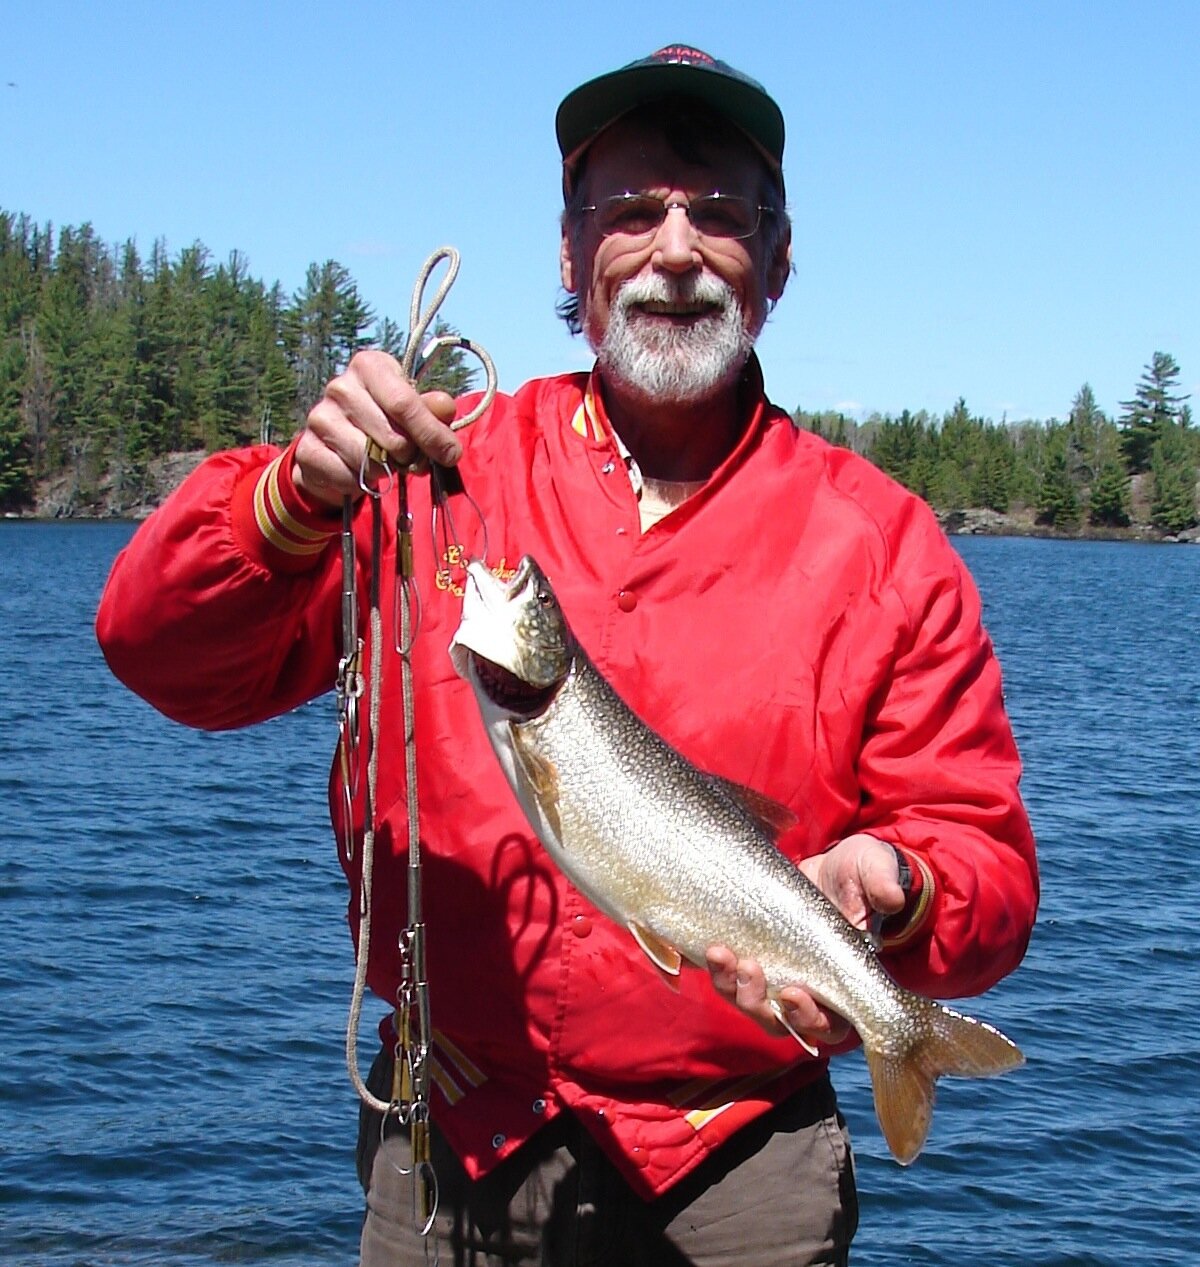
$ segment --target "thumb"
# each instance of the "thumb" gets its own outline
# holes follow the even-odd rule
[[[446,425],[450,425],[455,419],[457,410],[456,402],[453,397],[444,391],[434,390],[422,393],[421,398],[424,404],[437,419]]]

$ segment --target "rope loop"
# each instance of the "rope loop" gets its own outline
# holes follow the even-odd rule
[[[438,1208],[438,1185],[430,1157],[430,1061],[432,1034],[426,973],[412,667],[412,652],[420,617],[420,601],[412,566],[412,517],[408,510],[406,471],[392,467],[386,453],[368,441],[360,465],[359,485],[368,496],[371,516],[370,582],[368,595],[370,666],[364,675],[361,665],[363,642],[358,636],[355,544],[350,497],[343,502],[342,555],[342,659],[339,669],[340,760],[347,857],[353,857],[352,805],[359,786],[358,753],[360,743],[366,754],[359,916],[354,982],[346,1028],[346,1062],[350,1080],[362,1102],[381,1115],[381,1138],[390,1120],[409,1129],[413,1178],[414,1222],[421,1237],[428,1237]],[[391,1101],[380,1100],[366,1085],[359,1070],[357,1048],[371,944],[374,852],[383,667],[381,589],[382,500],[397,485],[398,502],[393,619],[393,637],[401,674],[408,845],[408,922],[398,941],[402,978],[395,1015],[397,1037],[396,1078]],[[456,431],[471,424],[490,407],[498,386],[493,359],[477,344],[459,335],[439,335],[427,340],[426,335],[457,276],[460,258],[455,248],[444,246],[435,251],[423,265],[413,290],[409,330],[400,363],[405,376],[414,384],[440,351],[456,347],[477,357],[485,369],[485,390],[471,411],[451,424]],[[442,512],[441,531],[448,542],[455,537],[443,478],[433,471],[434,540],[439,536],[438,507]],[[383,466],[388,478],[385,489],[370,487],[366,469],[371,461]],[[438,264],[445,259],[448,268],[427,305],[423,294]],[[367,708],[359,735],[359,699],[365,692]]]

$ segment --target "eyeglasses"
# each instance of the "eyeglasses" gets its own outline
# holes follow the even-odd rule
[[[773,214],[772,208],[755,204],[747,198],[715,192],[686,202],[670,201],[656,195],[627,192],[609,197],[598,204],[581,207],[581,212],[594,214],[596,228],[603,238],[618,235],[634,238],[647,238],[653,235],[663,223],[668,212],[676,208],[684,210],[692,226],[700,235],[708,238],[741,240],[751,237],[759,227],[763,213]]]

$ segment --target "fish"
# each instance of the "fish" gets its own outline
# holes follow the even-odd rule
[[[1019,1047],[996,1028],[899,986],[882,965],[875,946],[774,843],[791,812],[760,794],[697,768],[640,719],[594,666],[572,631],[549,581],[532,556],[525,556],[507,581],[494,576],[479,559],[468,564],[461,621],[449,645],[455,671],[472,686],[488,738],[515,797],[546,852],[579,892],[634,939],[659,971],[676,978],[685,964],[704,966],[706,948],[718,943],[761,964],[776,1017],[785,1020],[778,996],[786,986],[800,985],[853,1026],[863,1044],[879,1126],[892,1155],[904,1166],[916,1159],[930,1130],[937,1078],[943,1075],[981,1077],[1002,1073],[1024,1063]]]

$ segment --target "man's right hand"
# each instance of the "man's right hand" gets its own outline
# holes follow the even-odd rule
[[[380,464],[363,462],[366,445],[372,441],[388,454],[390,466],[402,467],[427,457],[443,465],[455,465],[461,456],[462,447],[449,426],[455,416],[455,400],[445,392],[419,393],[404,375],[396,358],[375,349],[357,352],[343,373],[328,382],[321,400],[313,407],[295,450],[293,478],[296,485],[318,500],[337,507],[346,496],[356,499],[363,495],[359,474],[365,471],[368,482],[375,482],[383,472]]]

